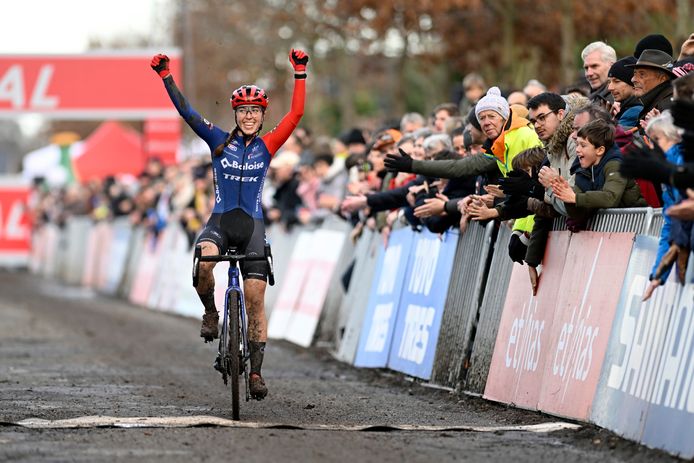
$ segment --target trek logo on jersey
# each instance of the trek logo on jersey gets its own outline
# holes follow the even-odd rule
[[[260,177],[256,176],[241,176],[224,173],[223,176],[225,180],[239,181],[243,183],[252,182],[258,182]]]
[[[264,168],[264,161],[256,162],[247,162],[242,164],[235,160],[230,161],[224,157],[221,161],[221,165],[226,168],[236,169],[251,170],[255,170]]]

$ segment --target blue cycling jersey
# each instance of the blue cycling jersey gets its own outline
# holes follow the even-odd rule
[[[295,92],[290,112],[285,116],[275,129],[261,137],[254,137],[246,147],[243,135],[239,132],[224,148],[220,156],[212,156],[215,202],[213,213],[223,213],[239,208],[255,219],[263,219],[261,200],[264,181],[273,155],[286,140],[298,123],[303,113],[304,80],[296,79],[295,84]],[[212,152],[227,140],[229,133],[213,125],[193,109],[177,87],[172,77],[166,77],[164,83],[168,93],[179,113],[197,135],[205,141]]]

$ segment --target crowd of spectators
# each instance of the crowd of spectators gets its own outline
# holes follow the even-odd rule
[[[694,203],[694,167],[694,33],[683,43],[675,60],[671,43],[662,35],[648,35],[636,44],[633,56],[618,57],[612,47],[602,41],[588,44],[581,53],[585,79],[554,92],[534,78],[521,89],[491,87],[475,72],[464,77],[461,101],[438,103],[429,114],[409,113],[381,127],[351,128],[336,138],[316,137],[305,127],[298,128],[273,159],[263,195],[264,220],[290,230],[297,225],[317,226],[333,215],[354,225],[352,237],[356,240],[365,226],[381,232],[385,240],[395,224],[442,233],[455,226],[463,233],[474,223],[506,223],[514,230],[508,247],[510,259],[527,265],[533,288],[537,288],[538,272],[553,219],[564,216],[571,231],[580,231],[597,209],[642,206],[665,207],[669,213],[661,240],[660,250],[646,298],[666,279],[671,267],[678,265],[678,278],[683,281],[682,267],[690,254]],[[90,214],[96,220],[125,217],[158,233],[170,221],[179,221],[192,242],[208,217],[214,200],[211,166],[208,155],[167,167],[152,158],[138,178],[111,178],[39,193],[35,201],[36,221],[64,224],[68,216]]]

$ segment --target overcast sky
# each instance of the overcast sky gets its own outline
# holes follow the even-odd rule
[[[107,38],[131,34],[166,37],[166,31],[161,31],[154,25],[163,22],[156,17],[170,17],[169,13],[161,10],[171,3],[167,0],[0,0],[0,10],[3,18],[0,28],[0,54],[35,53],[77,53],[86,51],[90,37]]]

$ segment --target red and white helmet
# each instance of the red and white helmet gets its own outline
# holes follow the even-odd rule
[[[264,109],[266,109],[268,105],[268,98],[266,92],[261,88],[255,85],[244,85],[233,91],[230,99],[233,110],[240,106],[247,105],[255,105],[260,106]]]

